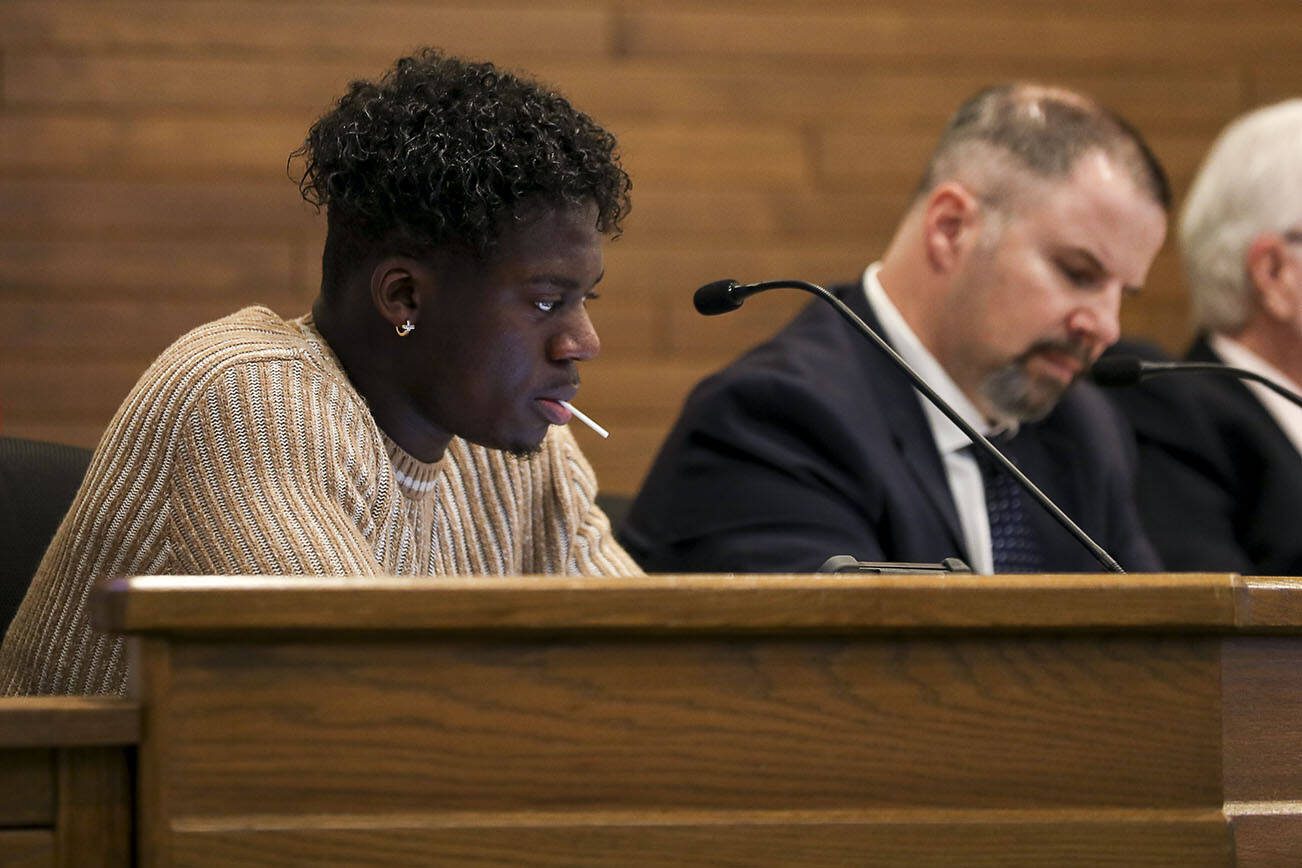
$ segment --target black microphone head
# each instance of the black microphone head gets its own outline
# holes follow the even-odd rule
[[[733,289],[740,285],[735,279],[725,279],[712,282],[701,287],[694,293],[694,304],[697,311],[704,315],[716,315],[725,313],[735,310],[741,306],[743,300],[733,295]]]
[[[1130,385],[1137,383],[1143,378],[1144,362],[1136,356],[1122,355],[1100,357],[1090,369],[1090,377],[1096,384],[1108,387]]]

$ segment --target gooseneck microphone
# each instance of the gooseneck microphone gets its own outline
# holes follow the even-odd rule
[[[834,307],[840,315],[891,359],[908,377],[919,392],[957,427],[976,447],[987,454],[1019,483],[1055,520],[1084,546],[1106,570],[1123,574],[1122,567],[1051,500],[1036,485],[984,436],[973,428],[927,384],[925,380],[879,335],[838,298],[822,286],[801,280],[781,280],[744,284],[732,279],[713,281],[701,287],[694,293],[694,304],[698,312],[705,315],[718,315],[738,309],[747,297],[759,292],[779,288],[799,289],[817,296]]]
[[[1155,362],[1128,355],[1106,356],[1095,362],[1090,371],[1090,377],[1096,384],[1108,387],[1132,385],[1157,374],[1190,372],[1220,374],[1259,383],[1302,408],[1302,396],[1258,373],[1244,369],[1215,363],[1193,362]]]

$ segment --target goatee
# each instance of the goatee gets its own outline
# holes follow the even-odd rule
[[[1029,362],[1034,355],[1042,353],[1070,356],[1079,362],[1081,370],[1085,370],[1092,361],[1089,347],[1074,342],[1047,340],[1034,343],[1031,348],[986,377],[981,386],[982,393],[998,416],[1005,421],[1034,422],[1043,419],[1052,411],[1070,384],[1065,385],[1055,379],[1034,376],[1030,371]]]

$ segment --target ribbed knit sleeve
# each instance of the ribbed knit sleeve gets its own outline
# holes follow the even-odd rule
[[[167,349],[138,382],[106,430],[74,502],[47,551],[0,649],[0,694],[118,694],[127,686],[124,640],[91,629],[87,607],[89,592],[97,581],[121,575],[179,574],[373,574],[381,570],[365,536],[395,497],[378,429],[347,381],[306,351],[298,334],[267,309],[250,309],[195,330]]]
[[[176,388],[185,389],[185,377],[173,383],[161,382],[135,391],[113,420],[88,468],[86,478],[59,528],[0,647],[0,694],[53,693],[115,694],[125,691],[125,649],[123,639],[91,630],[86,605],[90,589],[97,579],[118,575],[168,572],[173,563],[165,540],[170,511],[165,494],[167,455],[153,449],[150,440],[167,441],[167,431],[150,428],[158,407],[176,399]]]
[[[391,499],[387,475],[375,462],[385,456],[367,415],[341,395],[336,384],[303,358],[272,358],[228,367],[208,385],[183,423],[169,497],[173,515],[169,538],[181,573],[225,575],[258,574],[285,575],[370,575],[382,572],[366,535],[373,504]]]

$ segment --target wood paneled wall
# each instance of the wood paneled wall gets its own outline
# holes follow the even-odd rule
[[[690,308],[691,289],[710,279],[797,276],[822,282],[851,278],[881,252],[943,122],[959,101],[982,84],[1018,77],[1066,83],[1097,95],[1145,129],[1182,193],[1207,145],[1225,122],[1249,107],[1302,93],[1302,4],[1297,0],[1096,0],[1078,5],[1036,0],[815,0],[797,5],[769,0],[497,0],[491,3],[205,0],[142,2],[2,0],[0,15],[0,427],[7,433],[90,445],[148,361],[184,329],[257,301],[290,315],[306,309],[318,282],[322,219],[301,203],[284,165],[310,124],[353,77],[377,75],[399,54],[425,43],[530,71],[558,87],[617,134],[634,181],[634,214],[608,253],[604,297],[593,309],[605,345],[602,358],[589,364],[580,405],[614,432],[607,443],[580,433],[607,490],[633,491],[691,384],[787,319],[802,299],[766,295],[732,318],[702,320]],[[1127,303],[1126,331],[1153,336],[1174,350],[1188,335],[1178,265],[1168,243],[1141,298]]]

